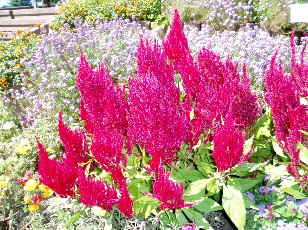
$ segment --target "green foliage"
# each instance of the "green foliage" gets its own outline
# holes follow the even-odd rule
[[[36,49],[36,42],[40,41],[40,36],[33,33],[28,33],[20,31],[17,31],[16,37],[6,43],[0,40],[0,94],[4,93],[7,94],[11,88],[15,86],[20,84],[23,72],[23,67],[21,63],[21,59],[26,58]]]
[[[136,0],[132,1],[124,0],[81,0],[83,1],[75,0],[69,0],[62,4],[60,8],[56,18],[53,24],[53,28],[60,29],[66,22],[71,26],[69,27],[74,27],[74,23],[77,19],[83,22],[89,21],[94,23],[98,17],[103,20],[112,20],[116,18],[116,17],[124,19],[130,19],[134,18],[139,21],[146,21],[150,22],[159,21],[163,21],[159,16],[161,15],[162,1],[160,0]]]

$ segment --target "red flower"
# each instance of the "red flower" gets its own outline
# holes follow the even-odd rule
[[[188,127],[187,120],[181,109],[180,100],[180,90],[175,86],[174,79],[174,74],[172,69],[167,63],[166,57],[160,48],[155,44],[153,48],[147,43],[141,42],[138,53],[138,66],[137,77],[129,79],[129,94],[128,133],[129,138],[147,150],[153,159],[149,162],[151,171],[157,171],[159,165],[169,163],[174,160],[174,154],[179,150],[181,145],[186,139],[188,131]]]
[[[80,197],[80,201],[84,204],[90,206],[96,206],[100,207],[105,210],[110,211],[111,211],[113,206],[117,203],[119,199],[117,195],[117,192],[114,186],[110,185],[106,182],[99,181],[95,181],[92,177],[86,178],[86,177],[83,171],[79,171],[78,178],[78,188],[81,196]]]
[[[34,198],[34,204],[40,203],[43,199],[44,201],[44,197],[41,195],[35,195]]]
[[[60,163],[55,159],[50,159],[47,152],[39,141],[37,140],[39,150],[39,154],[38,171],[40,178],[40,182],[44,184],[50,188],[58,194],[63,197],[71,196],[75,197],[74,188],[77,177],[77,173],[76,169],[69,164]]]
[[[183,197],[185,187],[169,179],[170,172],[165,172],[163,168],[161,167],[160,167],[157,180],[154,182],[153,187],[153,195],[147,195],[163,203],[158,207],[162,210],[165,209],[170,209],[170,210],[183,208],[193,206],[194,204],[189,203],[185,203],[185,202],[182,197]]]
[[[120,186],[121,188],[120,187],[121,196],[118,203],[118,209],[123,212],[126,216],[127,218],[131,218],[133,214],[133,202],[130,197],[126,184],[124,186]]]
[[[86,124],[93,128],[93,132],[100,129],[109,130],[117,130],[125,135],[126,135],[127,124],[126,117],[127,103],[124,94],[124,90],[119,88],[118,85],[114,86],[109,75],[108,70],[102,65],[99,66],[97,71],[93,70],[86,60],[84,55],[81,52],[80,62],[77,81],[77,85],[80,92],[83,105],[81,108],[86,109],[81,114],[86,114]]]
[[[62,115],[63,114],[59,113],[58,128],[59,135],[63,145],[65,149],[65,157],[63,160],[64,162],[68,161],[75,165],[70,165],[70,167],[74,167],[77,168],[79,163],[83,163],[88,162],[89,158],[87,154],[88,150],[88,146],[86,138],[84,134],[80,131],[76,130],[72,131],[69,127],[64,124],[63,121]]]
[[[232,167],[239,163],[241,158],[243,154],[243,150],[245,141],[245,137],[236,127],[231,117],[228,115],[225,120],[224,123],[220,125],[214,133],[213,137],[214,149],[212,155],[216,164],[217,168],[221,171],[227,170]]]

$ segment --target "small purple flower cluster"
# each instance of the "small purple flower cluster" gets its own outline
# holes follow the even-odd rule
[[[277,57],[278,61],[282,63],[285,68],[291,68],[289,61],[291,57],[290,39],[284,36],[272,37],[269,33],[264,31],[257,26],[251,26],[247,23],[246,27],[237,31],[222,31],[224,32],[215,31],[208,25],[204,25],[200,31],[189,26],[184,26],[184,31],[188,39],[190,48],[193,54],[196,54],[201,48],[205,47],[219,54],[222,58],[226,59],[230,56],[232,60],[242,64],[246,63],[248,73],[257,84],[262,83],[266,71],[269,67],[272,55],[279,49],[279,53]],[[303,47],[302,45],[296,47],[298,55]],[[305,58],[307,61],[308,57]]]
[[[251,17],[253,10],[252,0],[247,1],[229,0],[224,0],[220,1],[214,0],[202,0],[204,1],[196,0],[198,1],[185,0],[184,6],[186,9],[187,13],[192,13],[192,18],[200,22],[208,24],[212,27],[217,30],[229,29],[233,29],[247,22]]]
[[[79,62],[79,48],[87,55],[89,62],[93,65],[98,65],[101,61],[111,70],[110,74],[113,79],[118,79],[126,82],[126,78],[134,73],[134,67],[136,63],[136,55],[140,35],[150,38],[152,37],[151,32],[136,22],[130,22],[127,20],[102,21],[98,19],[95,26],[88,24],[83,24],[78,21],[75,22],[75,31],[70,30],[68,25],[64,25],[61,33],[52,30],[48,35],[43,35],[42,41],[37,44],[37,51],[27,59],[23,59],[22,63],[28,73],[27,75],[22,75],[22,86],[20,90],[11,90],[12,95],[26,108],[26,121],[39,119],[47,114],[50,114],[55,117],[60,108],[65,114],[71,114],[69,120],[72,121],[78,117],[80,97],[76,88],[76,74]],[[35,105],[41,105],[40,109]]]

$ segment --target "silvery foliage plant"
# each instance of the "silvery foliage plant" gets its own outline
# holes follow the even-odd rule
[[[94,26],[76,21],[74,31],[69,29],[68,25],[64,25],[63,29],[59,32],[53,30],[48,34],[43,36],[42,40],[37,45],[37,51],[30,58],[22,60],[22,64],[27,69],[27,74],[22,75],[22,86],[20,90],[11,90],[11,92],[24,108],[26,114],[23,122],[27,124],[30,120],[32,125],[47,114],[54,118],[60,109],[66,114],[70,114],[69,120],[73,121],[78,117],[80,97],[75,84],[79,61],[80,49],[84,52],[91,65],[95,68],[101,61],[108,68],[110,75],[113,79],[119,79],[120,82],[125,82],[127,78],[135,73],[136,59],[136,54],[141,35],[146,38],[152,39],[151,31],[134,21],[132,21],[118,19],[113,21],[102,21],[98,20]]]

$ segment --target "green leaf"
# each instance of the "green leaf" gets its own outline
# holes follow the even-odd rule
[[[258,210],[258,209],[250,199],[247,195],[242,193],[245,204],[245,208]]]
[[[156,209],[160,203],[160,202],[147,196],[144,196],[135,201],[133,206],[134,212],[137,215],[145,219],[151,215],[152,211]]]
[[[301,192],[300,191],[300,184],[299,186],[298,182],[294,181],[294,179],[295,178],[291,177],[285,180],[281,181],[280,186],[281,184],[280,190],[281,190],[291,195],[296,199],[302,199],[306,198],[305,194]]]
[[[299,157],[302,162],[308,165],[308,151],[306,147],[300,143],[298,143],[298,146],[300,149]]]
[[[106,216],[104,215],[108,212],[105,210],[104,210],[101,208],[97,206],[93,206],[95,207],[91,207],[91,210],[94,215],[99,216]]]
[[[246,192],[248,190],[253,187],[261,181],[258,179],[246,178],[248,179],[234,178],[235,177],[228,179],[228,185],[233,187],[242,192]]]
[[[187,196],[194,195],[199,193],[203,190],[204,190],[208,183],[209,183],[215,178],[207,178],[209,179],[205,179],[194,181],[196,182],[191,183],[185,191],[185,195]]]
[[[190,181],[193,182],[204,178],[204,177],[201,172],[200,172],[197,170],[191,170],[186,168],[184,169],[178,169],[177,171],[173,170],[171,174],[171,177],[173,177],[179,181],[180,182],[186,181]]]
[[[270,137],[271,135],[271,134],[270,130],[265,127],[260,127],[257,132],[256,134],[256,138],[258,139],[262,136],[266,137]]]
[[[70,225],[77,221],[84,212],[84,210],[79,210],[81,211],[76,212],[68,221],[65,226],[67,228],[69,228]]]
[[[244,155],[245,155],[251,151],[253,142],[254,140],[254,136],[251,137],[251,138],[245,141],[244,149],[243,153],[244,151]]]
[[[299,130],[302,134],[303,132],[303,134],[308,136],[308,132],[303,130]]]
[[[187,208],[189,209],[183,209],[183,211],[190,220],[198,225],[198,226],[208,230],[213,229],[211,226],[202,215],[202,214],[195,210],[191,208]]]
[[[113,214],[108,218],[108,219],[104,227],[104,230],[112,230],[113,228],[112,222]]]
[[[269,180],[268,183],[269,184],[273,183],[272,182],[281,178],[281,176],[286,175],[288,175],[288,173],[286,169],[286,166],[284,165],[281,165],[277,166],[270,166],[265,169],[265,173],[271,175]]]
[[[224,184],[223,189],[222,205],[227,214],[239,230],[244,230],[246,219],[246,213],[245,204],[242,193],[238,190],[234,188],[231,186],[225,186]]]
[[[249,163],[245,162],[244,164],[240,165],[237,166],[233,168],[231,174],[234,175],[240,176],[249,175],[249,173],[259,170],[265,165],[267,164],[267,162],[261,163]]]
[[[277,140],[273,138],[272,141],[273,148],[277,155],[281,156],[282,157],[286,157],[282,149],[277,142]]]
[[[195,204],[194,208],[201,212],[208,212],[221,210],[223,209],[221,205],[220,205],[215,201],[209,198],[206,198],[204,199],[196,205]]]
[[[176,214],[176,217],[178,221],[179,227],[182,227],[184,225],[189,223],[189,222],[185,216],[182,211],[178,211]]]

